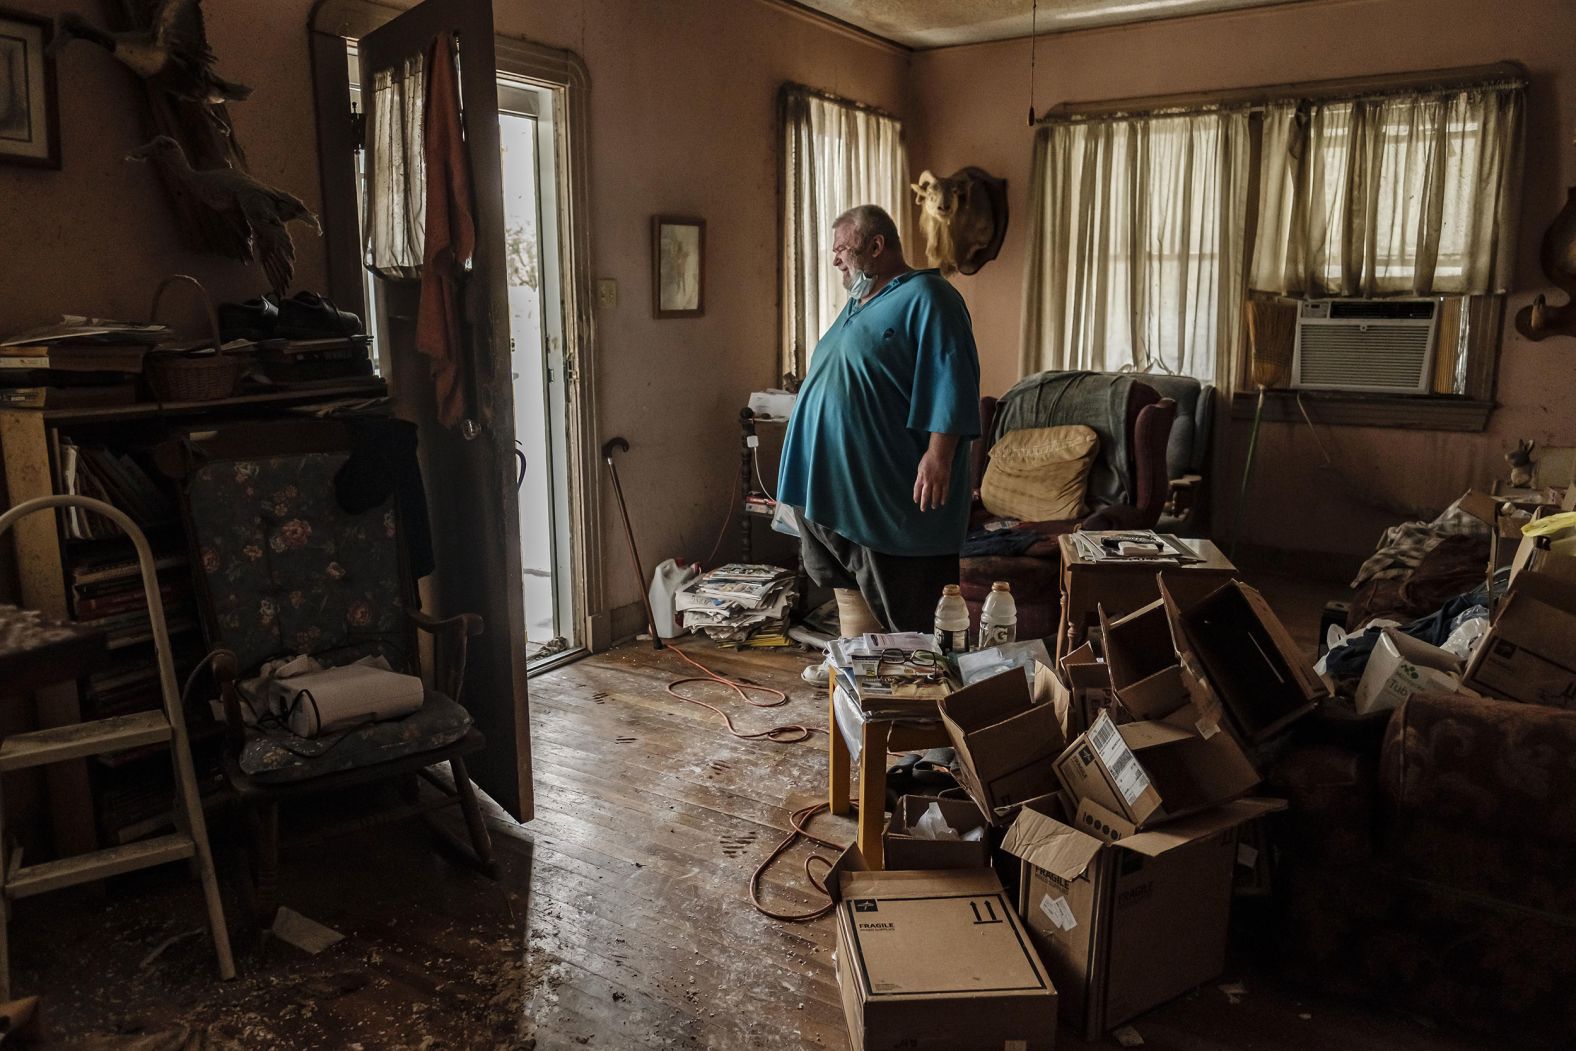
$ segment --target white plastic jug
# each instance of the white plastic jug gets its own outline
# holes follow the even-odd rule
[[[675,596],[684,586],[699,575],[699,566],[694,564],[682,566],[674,559],[669,558],[655,568],[649,594],[652,614],[656,622],[653,626],[660,638],[667,639],[678,637],[681,633],[675,618]]]

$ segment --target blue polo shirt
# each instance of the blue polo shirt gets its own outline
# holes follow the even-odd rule
[[[936,270],[911,271],[892,280],[864,306],[850,301],[817,345],[789,424],[780,468],[778,499],[802,510],[809,519],[867,548],[890,555],[925,556],[957,554],[967,531],[970,497],[969,440],[979,436],[979,364],[969,316],[963,298]],[[960,435],[944,507],[921,512],[912,499],[917,470],[932,432]]]

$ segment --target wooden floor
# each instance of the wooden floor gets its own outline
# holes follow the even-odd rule
[[[442,859],[419,824],[365,832],[334,846],[285,854],[283,901],[346,936],[315,957],[284,944],[239,945],[241,978],[222,985],[214,979],[197,890],[177,868],[118,883],[105,895],[52,896],[17,903],[13,925],[14,990],[43,995],[55,1046],[165,1048],[707,1048],[752,1049],[846,1048],[847,1036],[834,975],[830,920],[798,925],[769,921],[750,909],[746,877],[787,828],[790,810],[825,797],[824,736],[789,745],[729,738],[714,714],[667,696],[663,684],[689,671],[676,657],[633,644],[535,678],[531,688],[538,815],[528,826],[492,822],[504,876],[495,883]],[[1243,1049],[1451,1049],[1477,1046],[1400,1019],[1285,991],[1269,978],[1235,966],[1221,981],[1243,981],[1249,994],[1233,1005],[1214,983],[1135,1022],[1148,1047],[1171,1051]],[[821,693],[798,682],[799,654],[728,653],[691,640],[684,647],[719,671],[788,689],[790,704],[773,711],[746,710],[727,690],[704,685],[688,689],[730,711],[744,730],[790,721],[825,726]],[[809,907],[800,846],[767,879],[767,899],[781,910]],[[815,828],[842,842],[852,837],[847,821],[821,818]],[[221,844],[221,863],[233,871],[236,851]],[[1061,1047],[1088,1047],[1064,1031]]]

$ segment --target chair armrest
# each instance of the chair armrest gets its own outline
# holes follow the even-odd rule
[[[238,661],[234,653],[226,649],[219,649],[212,654],[209,663],[221,699],[225,720],[225,734],[227,741],[237,745],[244,743],[246,723],[241,710],[241,701],[236,684],[239,677]]]
[[[407,610],[407,615],[415,627],[432,635],[434,640],[433,688],[459,703],[463,684],[467,657],[468,639],[483,634],[484,622],[480,615],[465,613],[446,618],[436,618],[417,610]]]

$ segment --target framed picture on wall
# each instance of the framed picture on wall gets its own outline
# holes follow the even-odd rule
[[[47,18],[0,9],[0,162],[59,169],[60,163],[56,78],[54,61],[44,53],[51,35],[51,23]]]
[[[655,318],[674,318],[701,317],[704,313],[704,261],[705,221],[699,219],[658,215],[653,219],[652,232],[653,267],[653,309]]]

